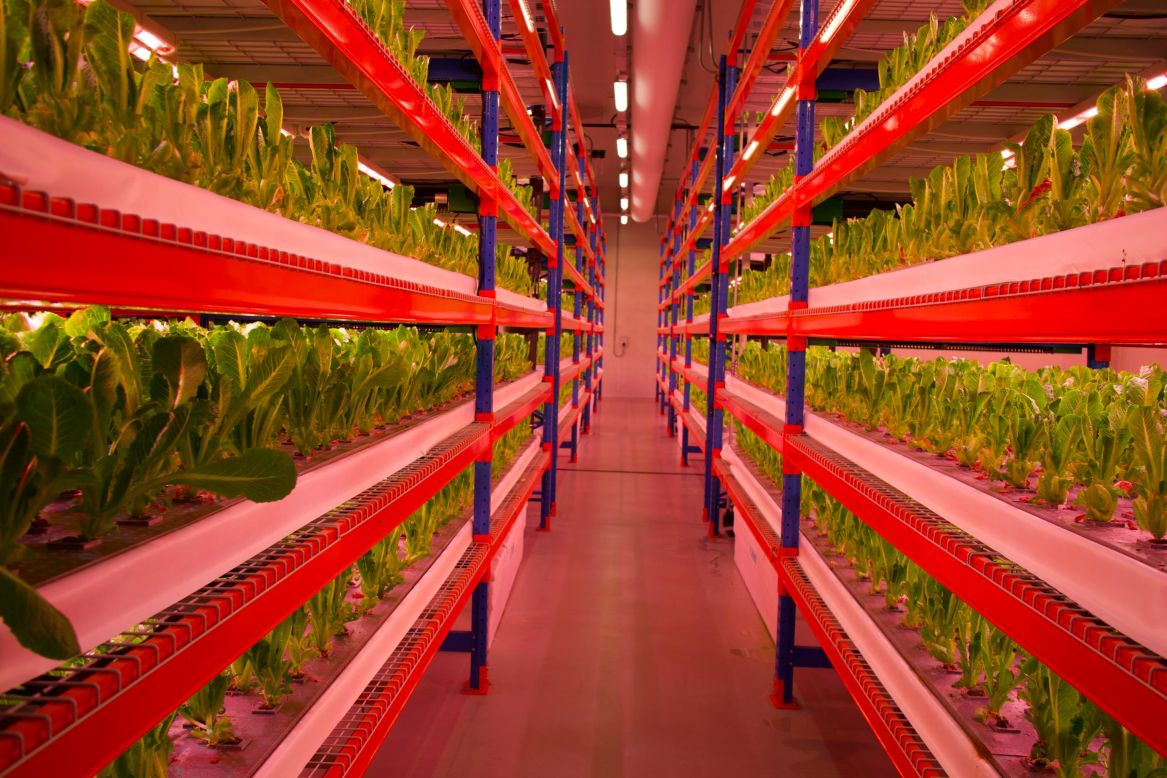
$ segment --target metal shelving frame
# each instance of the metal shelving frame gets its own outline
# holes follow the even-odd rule
[[[338,493],[337,508],[236,570],[230,570],[148,624],[153,628],[147,641],[92,655],[65,680],[54,676],[52,695],[32,695],[24,706],[10,706],[0,718],[0,771],[9,776],[98,770],[409,516],[467,466],[474,465],[473,542],[462,563],[426,615],[427,651],[436,651],[466,603],[471,608],[471,628],[446,647],[469,654],[468,692],[483,693],[489,688],[487,646],[490,568],[494,550],[532,499],[539,499],[544,530],[554,512],[560,423],[559,381],[572,380],[572,406],[563,423],[573,459],[602,395],[605,242],[594,172],[584,152],[583,129],[568,82],[568,55],[552,2],[542,4],[555,50],[550,67],[523,0],[509,0],[534,69],[550,77],[544,82],[552,133],[551,149],[545,147],[501,54],[501,0],[448,0],[451,12],[482,67],[481,156],[458,134],[373,33],[342,0],[267,0],[274,13],[478,197],[479,258],[476,294],[464,294],[349,267],[336,257],[300,257],[293,246],[261,246],[11,185],[0,186],[0,219],[6,238],[0,298],[66,304],[106,304],[132,315],[184,312],[473,327],[477,341],[474,420],[362,497]],[[539,330],[547,335],[543,385],[494,412],[494,344],[499,327]],[[499,298],[495,288],[495,247],[500,214],[521,239],[547,259],[547,311]],[[506,111],[553,193],[549,232],[527,213],[497,176],[500,108]],[[495,441],[542,407],[543,447],[501,509],[491,514],[491,467]],[[164,265],[198,268],[178,287],[156,273]],[[575,335],[570,361],[560,359],[558,338],[566,329]],[[51,275],[38,270],[46,245],[61,259]],[[565,315],[560,302],[565,279],[572,284],[574,309]],[[416,680],[392,698],[399,711]],[[383,731],[396,717],[379,712]],[[417,652],[412,642],[398,651]]]
[[[813,162],[815,80],[874,4],[868,0],[841,2],[820,26],[817,0],[800,0],[799,51],[765,118],[743,142],[744,154],[733,159],[738,112],[746,97],[758,49],[752,51],[734,88],[741,35],[736,29],[718,77],[718,91],[702,121],[661,247],[656,392],[670,425],[682,422],[682,458],[687,457],[689,440],[705,437],[706,489],[703,511],[710,535],[719,534],[718,510],[733,502],[751,530],[750,507],[720,457],[723,413],[727,411],[784,456],[780,530],[758,540],[772,554],[780,585],[773,703],[794,708],[795,668],[823,666],[822,654],[794,644],[794,614],[800,610],[823,640],[822,602],[798,570],[801,478],[811,477],[932,575],[1151,746],[1167,754],[1167,732],[1159,724],[1167,714],[1167,660],[1088,612],[1055,588],[804,432],[805,353],[809,340],[1024,346],[1087,346],[1093,366],[1105,366],[1110,345],[1167,343],[1167,321],[1158,302],[1167,288],[1167,264],[1160,260],[1099,266],[1086,272],[1040,274],[1031,279],[995,279],[970,287],[849,301],[840,289],[829,304],[816,306],[808,282],[811,209],[1076,33],[1115,4],[1115,0],[1020,0],[996,5],[971,24],[969,30],[821,160]],[[727,264],[783,227],[791,230],[791,294],[736,314],[726,311]],[[787,393],[779,414],[768,410],[725,383],[725,338],[731,333],[784,339],[787,347]],[[749,223],[731,235],[728,226],[736,192],[755,156],[793,115],[795,123],[794,185]],[[899,719],[867,715],[893,760],[904,773],[926,774],[925,765],[904,762]],[[701,380],[709,400],[704,420],[685,412],[689,384]],[[759,47],[769,52],[767,37],[793,3],[775,0],[765,18]],[[696,370],[691,361],[691,337],[709,337],[709,367]],[[846,684],[865,713],[879,701],[871,683]],[[694,268],[693,256],[707,226],[713,224],[713,258]],[[692,317],[692,300],[697,289],[710,288],[711,315]],[[713,179],[711,207],[696,208],[709,174]],[[703,159],[707,129],[712,131],[717,160]],[[829,657],[844,676],[837,651],[823,641]]]

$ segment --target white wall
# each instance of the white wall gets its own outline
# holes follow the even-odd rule
[[[628,225],[620,226],[619,214],[605,214],[604,221],[608,228],[607,261],[607,300],[605,344],[605,396],[648,397],[653,396],[656,341],[657,290],[659,267],[659,233],[655,220],[641,225],[630,220]]]

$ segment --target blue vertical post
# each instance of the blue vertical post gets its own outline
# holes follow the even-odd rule
[[[575,235],[576,247],[576,268],[582,278],[587,278],[585,247],[589,223],[586,218],[584,207],[585,192],[577,190],[576,197],[577,220],[584,232],[583,239]],[[574,463],[578,457],[579,432],[582,421],[582,415],[576,417],[571,429],[570,461]],[[582,317],[585,296],[578,286],[574,289],[573,300],[573,316],[579,321]],[[580,364],[581,352],[581,338],[580,329],[573,330],[572,357],[573,369]],[[581,374],[577,372],[572,382],[572,408],[573,415],[579,407],[581,379]],[[577,161],[582,171],[582,156],[577,153]]]
[[[489,616],[489,569],[472,593],[471,608],[471,631],[470,676],[466,688],[468,692],[483,694],[488,690],[487,655]],[[491,424],[493,420],[494,357],[496,330],[494,325],[480,325],[477,331],[476,349],[475,422]],[[478,294],[485,297],[495,297],[495,281],[497,202],[492,195],[479,195],[479,228]],[[487,66],[483,76],[481,131],[482,159],[497,174],[499,131],[499,74]],[[491,477],[493,450],[493,440],[474,464],[473,505],[473,533],[475,541],[489,541],[491,516]],[[500,0],[483,0],[483,11],[496,46],[500,46],[501,28]]]
[[[793,680],[795,661],[795,603],[787,593],[780,590],[776,655],[776,673],[772,700],[778,707],[794,707]],[[792,229],[790,310],[796,310],[808,306],[811,204],[796,201]],[[784,438],[801,433],[803,428],[806,369],[806,338],[787,339],[787,388]],[[798,88],[795,148],[795,182],[812,172],[815,122],[815,85],[813,77],[805,76]],[[782,553],[797,554],[801,511],[801,472],[789,465],[790,458],[784,456],[780,538]],[[800,50],[805,51],[818,31],[818,0],[801,0]]]
[[[682,466],[689,466],[688,457],[690,452],[689,431],[687,427],[682,428]],[[695,229],[698,216],[698,199],[693,191],[693,199],[690,209],[688,224],[688,230],[691,234]],[[684,358],[684,364],[687,370],[692,367],[692,336],[690,332],[685,335]],[[696,241],[693,241],[686,259],[687,275],[691,277],[695,270],[696,248]],[[691,386],[687,379],[684,383],[683,396],[683,409],[686,413],[690,409],[691,401]],[[689,187],[691,191],[696,185],[696,181],[699,171],[699,162],[696,157],[691,164]],[[691,325],[693,318],[693,310],[694,300],[692,294],[688,294],[685,301],[686,315],[686,323]],[[698,158],[702,157],[699,152]]]
[[[711,267],[710,353],[707,386],[707,420],[706,443],[704,455],[706,471],[705,517],[709,523],[709,536],[714,537],[719,535],[721,483],[713,471],[714,458],[719,456],[722,443],[722,411],[716,407],[716,389],[724,384],[724,335],[719,332],[720,318],[726,313],[725,300],[728,291],[727,275],[722,267],[722,246],[728,240],[732,205],[732,193],[725,191],[725,178],[733,164],[733,135],[726,126],[726,110],[735,86],[736,68],[730,67],[724,54],[719,62],[715,184],[713,196],[715,204]]]
[[[566,183],[567,88],[568,78],[568,53],[564,52],[563,61],[552,63],[552,76],[561,109],[556,118],[552,134],[552,161],[558,174],[558,188],[552,192],[552,239],[556,244],[555,266],[549,273],[549,304],[554,306],[554,330],[547,338],[547,369],[551,376],[552,396],[548,415],[544,421],[549,427],[551,460],[546,482],[550,499],[545,508],[547,514],[541,517],[540,529],[550,529],[550,517],[556,514],[559,438],[559,426],[558,422],[560,383],[559,364],[561,358],[559,341],[562,333],[562,298],[563,268],[566,260],[565,233]]]
[[[551,454],[550,467],[542,476],[540,521],[539,530],[550,531],[550,519],[556,510],[554,488],[557,471],[559,388],[559,337],[562,329],[561,291],[562,279],[564,217],[563,206],[565,172],[560,150],[566,129],[566,110],[553,111],[551,141],[551,158],[559,178],[559,185],[550,190],[549,237],[555,244],[556,256],[548,258],[547,305],[553,316],[553,324],[545,334],[545,364],[544,381],[551,385],[551,394],[544,408],[543,449]],[[565,74],[565,62],[552,62],[551,68],[556,96],[560,93],[559,85]]]
[[[587,299],[587,319],[590,325],[585,341],[585,358],[588,367],[584,372],[584,387],[587,400],[582,412],[582,427],[585,435],[590,432],[591,425],[592,407],[594,403],[594,393],[592,377],[596,369],[594,354],[595,350],[596,335],[594,329],[597,311],[596,298],[598,294],[596,267],[599,261],[599,231],[597,224],[589,232],[589,244],[594,259],[588,268],[588,281],[593,290],[593,295]],[[598,200],[590,195],[589,200],[593,213],[598,213]],[[582,164],[586,159],[581,152],[580,159]]]
[[[662,256],[659,274],[662,284],[660,296],[661,308],[658,312],[658,327],[664,328],[668,322],[668,308],[664,305],[673,292],[671,276],[668,272],[671,258],[666,237],[661,243],[660,252]],[[657,343],[657,365],[659,396],[659,411],[663,416],[666,411],[668,400],[664,384],[667,374],[667,366],[662,356],[666,351],[667,335],[658,332]]]
[[[677,338],[675,333],[667,338],[668,396],[668,431],[670,436],[674,436],[678,420],[676,410],[671,401],[677,389],[677,372],[672,368],[677,355]],[[682,202],[679,191],[673,208],[673,223],[679,229],[670,230],[672,243],[669,252],[671,271],[671,290],[677,290],[681,284],[679,251],[681,236],[679,228],[681,206]],[[679,301],[673,300],[666,310],[666,326],[671,324],[674,328],[678,323]]]

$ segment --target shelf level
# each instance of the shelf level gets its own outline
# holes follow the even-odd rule
[[[303,775],[334,778],[338,776],[363,774],[388,734],[455,621],[466,605],[475,586],[489,571],[492,558],[511,529],[521,516],[542,474],[550,465],[550,454],[541,450],[527,467],[505,500],[492,514],[490,535],[476,539],[466,550],[450,575],[387,661],[308,763]]]
[[[1092,271],[883,300],[727,317],[719,326],[726,333],[779,337],[831,338],[869,341],[1073,344],[1161,344],[1167,336],[1167,311],[1161,303],[1167,290],[1167,261],[1137,265],[1123,265]]]
[[[4,249],[6,272],[0,282],[0,296],[14,299],[103,304],[116,307],[159,311],[325,319],[369,322],[480,325],[496,320],[514,327],[547,328],[552,316],[510,303],[382,275],[278,249],[235,240],[130,214],[0,184],[0,228],[7,237]],[[54,273],[42,272],[45,247],[54,249]],[[183,283],[178,283],[164,268],[183,268]]]
[[[1082,29],[1116,4],[1119,0],[1016,0],[995,11],[992,7],[971,24],[970,28],[922,69],[921,73],[898,91],[817,163],[812,172],[742,229],[724,246],[723,257],[728,260],[740,255],[770,235],[793,217],[795,201],[807,209],[878,165],[918,137],[931,130]]]
[[[423,456],[166,609],[143,621],[150,629],[146,637],[100,654],[87,654],[85,665],[70,669],[67,678],[50,678],[52,693],[33,694],[0,715],[0,768],[12,776],[59,775],[98,771],[238,656],[242,647],[251,646],[408,517],[486,451],[492,438],[499,437],[548,397],[546,393],[520,397],[491,424],[472,423],[443,439]]]

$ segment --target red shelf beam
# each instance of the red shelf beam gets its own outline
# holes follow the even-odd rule
[[[264,0],[271,10],[387,116],[400,126],[410,137],[468,187],[481,196],[496,199],[501,214],[525,240],[549,256],[555,247],[546,232],[525,210],[512,193],[500,184],[496,174],[440,112],[423,90],[390,54],[385,46],[343,0]]]
[[[1088,343],[1140,345],[1162,343],[1167,332],[1167,307],[1161,304],[1167,294],[1167,261],[1155,263],[1116,266],[1106,269],[915,296],[746,317],[726,317],[719,326],[727,333],[782,337],[796,336],[884,341],[1084,344]]]
[[[428,286],[208,234],[34,192],[24,192],[11,185],[0,185],[0,230],[6,237],[4,248],[5,270],[0,283],[1,298],[106,305],[118,308],[181,312],[457,325],[500,324],[517,327],[546,328],[552,321],[550,313],[535,312],[486,298]],[[54,273],[42,272],[45,246],[54,246]],[[183,283],[177,284],[161,268],[186,268]]]

